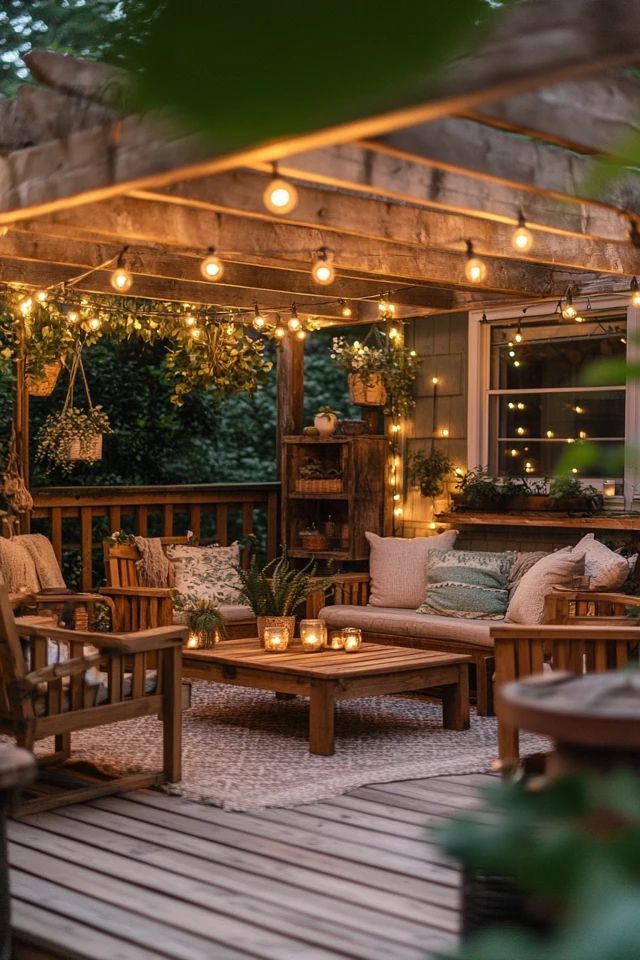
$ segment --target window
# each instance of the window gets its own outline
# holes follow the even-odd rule
[[[595,362],[606,358],[624,360],[626,356],[626,315],[611,316],[603,316],[578,324],[541,318],[522,327],[522,340],[517,342],[515,321],[500,321],[491,325],[489,359],[489,467],[492,472],[506,475],[544,477],[552,474],[567,445],[587,440],[596,441],[607,454],[619,453],[624,449],[625,429],[625,387],[623,375],[616,373],[605,386],[583,386],[585,371]],[[604,477],[607,466],[595,467],[589,469],[591,477]]]

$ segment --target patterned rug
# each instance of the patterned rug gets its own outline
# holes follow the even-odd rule
[[[301,699],[280,702],[270,693],[204,682],[193,682],[193,706],[183,717],[183,781],[166,790],[190,799],[234,810],[249,810],[263,807],[299,804],[336,796],[362,785],[426,777],[487,771],[496,754],[496,719],[472,716],[470,731],[458,732],[441,729],[441,708],[416,695],[356,699],[338,703],[336,719],[336,751],[333,757],[311,756],[308,751],[308,701]],[[127,721],[73,734],[73,755],[116,773],[158,769],[161,765],[161,724],[153,717]],[[522,736],[522,753],[535,752],[548,746],[542,737]],[[46,753],[53,746],[43,740]]]

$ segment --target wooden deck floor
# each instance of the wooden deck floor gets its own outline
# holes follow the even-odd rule
[[[15,960],[161,960],[242,960],[329,960],[334,957],[373,960],[424,960],[431,952],[455,943],[458,927],[459,878],[457,872],[430,840],[427,829],[477,805],[477,787],[490,778],[473,775],[369,786],[345,796],[292,809],[271,809],[249,814],[229,812],[149,791],[78,805],[9,823]]]

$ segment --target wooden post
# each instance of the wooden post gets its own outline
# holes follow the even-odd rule
[[[11,940],[9,873],[6,834],[6,816],[9,805],[16,790],[34,778],[36,765],[31,754],[10,744],[0,746],[0,960],[8,960],[12,957]]]
[[[282,475],[283,436],[301,434],[304,418],[303,406],[304,392],[304,341],[298,340],[295,336],[287,335],[278,349],[277,370],[277,441],[278,477]]]
[[[29,434],[29,396],[26,381],[26,356],[24,323],[22,323],[18,358],[15,364],[13,390],[13,427],[15,431],[17,453],[19,465],[25,485],[30,487]],[[26,512],[21,519],[21,527],[20,532],[27,534],[30,530],[30,512]]]

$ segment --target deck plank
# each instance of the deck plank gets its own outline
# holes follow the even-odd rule
[[[240,814],[152,791],[140,791],[38,814],[9,823],[15,960],[232,960],[388,960],[422,960],[454,946],[459,928],[459,878],[457,870],[431,840],[428,830],[479,807],[478,788],[495,781],[489,776],[472,775],[362,787],[346,795],[289,809],[266,809]]]

